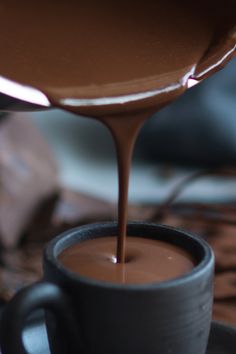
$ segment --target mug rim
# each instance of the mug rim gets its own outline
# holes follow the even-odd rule
[[[101,237],[105,237],[105,235],[99,235],[93,234],[95,230],[104,230],[108,228],[117,228],[117,222],[106,222],[92,223],[76,227],[68,230],[60,234],[51,240],[45,247],[43,257],[44,261],[47,261],[55,267],[68,278],[73,281],[89,285],[89,286],[100,287],[110,289],[115,289],[124,291],[137,290],[141,291],[163,289],[167,289],[183,285],[193,281],[200,277],[214,266],[214,254],[209,244],[203,239],[191,233],[180,228],[176,228],[171,226],[160,224],[145,222],[134,222],[128,222],[127,228],[135,228],[139,227],[151,229],[158,229],[164,231],[168,231],[180,234],[187,239],[189,243],[192,242],[201,247],[204,254],[201,261],[191,270],[175,278],[166,280],[165,281],[140,284],[122,284],[99,280],[87,277],[74,272],[65,267],[58,259],[58,255],[65,249],[77,242],[72,242],[78,234],[91,232],[91,236],[86,239],[92,239]],[[64,247],[62,245],[69,241],[72,243]]]

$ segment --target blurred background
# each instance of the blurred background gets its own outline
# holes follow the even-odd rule
[[[176,101],[149,119],[143,128],[136,145],[130,184],[130,198],[129,219],[154,221],[181,227],[191,231],[206,239],[213,246],[216,256],[216,272],[214,318],[236,326],[236,74],[236,58],[221,71],[191,89]],[[41,276],[41,257],[44,244],[54,236],[66,229],[90,222],[116,219],[117,185],[117,170],[114,147],[109,133],[102,124],[92,119],[81,117],[56,110],[42,112],[1,114],[0,128],[0,300],[3,304],[11,298],[16,291],[24,285],[33,282]]]
[[[234,59],[224,70],[186,92],[182,97],[149,119],[143,128],[136,145],[130,185],[130,202],[159,203],[165,199],[172,188],[187,173],[200,168],[235,165],[236,159],[236,98],[236,76],[234,75],[236,67],[236,59]],[[60,180],[62,184],[72,189],[82,191],[110,201],[116,201],[117,195],[117,176],[115,154],[113,143],[109,133],[103,125],[95,120],[79,118],[71,114],[56,110],[31,114],[33,120],[47,140],[51,147],[59,167]],[[236,191],[234,179],[224,184],[224,191],[221,190],[221,182],[204,180],[197,186],[192,186],[181,195],[184,200],[212,201],[221,200],[221,198],[235,198]]]

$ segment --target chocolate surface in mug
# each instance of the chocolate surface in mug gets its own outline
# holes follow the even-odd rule
[[[99,119],[110,129],[116,143],[119,172],[119,231],[117,247],[117,260],[121,263],[125,261],[125,248],[129,173],[133,147],[139,130],[146,119],[153,113],[177,97],[186,89],[189,78],[201,79],[222,66],[234,53],[236,38],[234,30],[236,6],[232,0],[225,1],[223,9],[214,0],[192,2],[184,0],[180,1],[153,0],[137,1],[114,1],[106,0],[96,1],[64,0],[56,1],[2,0],[0,6],[1,19],[0,24],[0,44],[1,48],[0,75],[12,80],[40,89],[48,98],[53,105],[74,113],[90,116]]]
[[[139,237],[127,237],[126,244],[126,258],[125,263],[116,264],[116,241],[115,237],[104,237],[102,238],[90,239],[66,248],[59,256],[59,261],[68,269],[73,272],[93,279],[115,283],[128,284],[136,284],[155,283],[178,277],[190,271],[194,266],[194,260],[188,252],[174,245],[158,240]]]

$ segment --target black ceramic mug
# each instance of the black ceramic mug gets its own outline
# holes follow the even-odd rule
[[[214,257],[212,251],[205,241],[184,231],[165,226],[142,223],[129,223],[128,228],[128,236],[140,236],[160,240],[176,245],[188,251],[196,259],[196,265],[192,271],[178,278],[158,283],[139,285],[122,285],[93,280],[71,272],[59,262],[58,255],[68,247],[88,239],[110,236],[115,236],[117,232],[117,225],[113,223],[105,223],[82,226],[66,232],[50,242],[46,248],[44,255],[44,280],[20,291],[7,306],[2,316],[0,333],[2,354],[26,354],[22,339],[22,332],[26,318],[35,310],[41,308],[45,309],[50,350],[54,354],[205,354],[210,327],[212,310]]]

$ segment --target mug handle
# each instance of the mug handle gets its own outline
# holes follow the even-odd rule
[[[42,308],[50,311],[54,315],[63,334],[67,342],[68,341],[65,354],[81,353],[78,335],[79,331],[78,324],[73,314],[69,299],[61,288],[56,284],[48,282],[38,282],[21,290],[6,306],[2,314],[0,325],[0,342],[2,354],[28,354],[24,346],[22,335],[26,319],[33,311]],[[61,338],[62,335],[58,334],[57,338]]]

